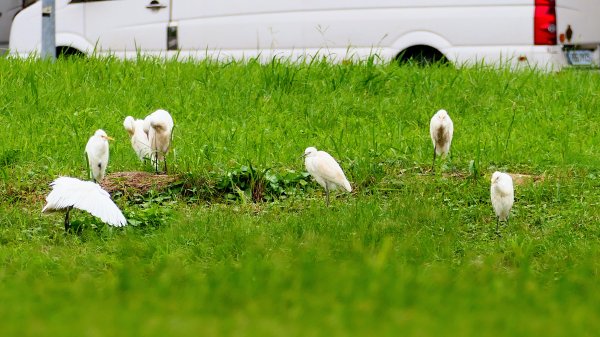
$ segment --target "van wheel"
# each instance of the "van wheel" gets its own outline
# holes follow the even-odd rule
[[[396,59],[400,65],[409,65],[428,66],[434,64],[449,64],[448,60],[441,52],[436,49],[429,46],[421,45],[410,47],[401,52],[396,58]]]
[[[74,48],[65,46],[60,46],[56,48],[56,52],[57,58],[63,58],[80,57],[84,57],[85,55],[84,53]]]

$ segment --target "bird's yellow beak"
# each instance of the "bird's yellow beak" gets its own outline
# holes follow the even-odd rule
[[[105,139],[109,140],[113,140],[115,139],[109,136],[107,136],[103,138],[105,138]]]

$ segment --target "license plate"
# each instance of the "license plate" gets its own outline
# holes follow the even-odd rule
[[[588,50],[567,50],[566,53],[567,58],[570,65],[580,66],[583,65],[592,65],[593,61],[593,55],[592,51]]]

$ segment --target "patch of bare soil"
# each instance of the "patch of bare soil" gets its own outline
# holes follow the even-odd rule
[[[514,185],[523,185],[531,183],[543,182],[546,178],[546,176],[544,175],[534,175],[524,174],[514,173],[510,173],[508,174],[512,177]]]

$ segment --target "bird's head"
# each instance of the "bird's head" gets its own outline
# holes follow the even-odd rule
[[[114,140],[113,138],[108,136],[104,130],[100,129],[99,129],[95,132],[94,136],[99,137],[103,139],[108,141],[109,140]]]
[[[309,147],[307,148],[306,148],[302,157],[308,157],[317,153],[317,149],[314,147]]]
[[[493,173],[491,178],[491,182],[492,184],[496,184],[500,178],[501,177],[501,173],[498,171],[497,171]]]
[[[442,109],[440,110],[435,114],[439,117],[438,118],[442,120],[447,118],[448,116],[448,114],[446,110]]]
[[[124,121],[123,125],[126,130],[131,137],[134,134],[135,130],[135,121],[133,117],[131,116],[127,116]]]

